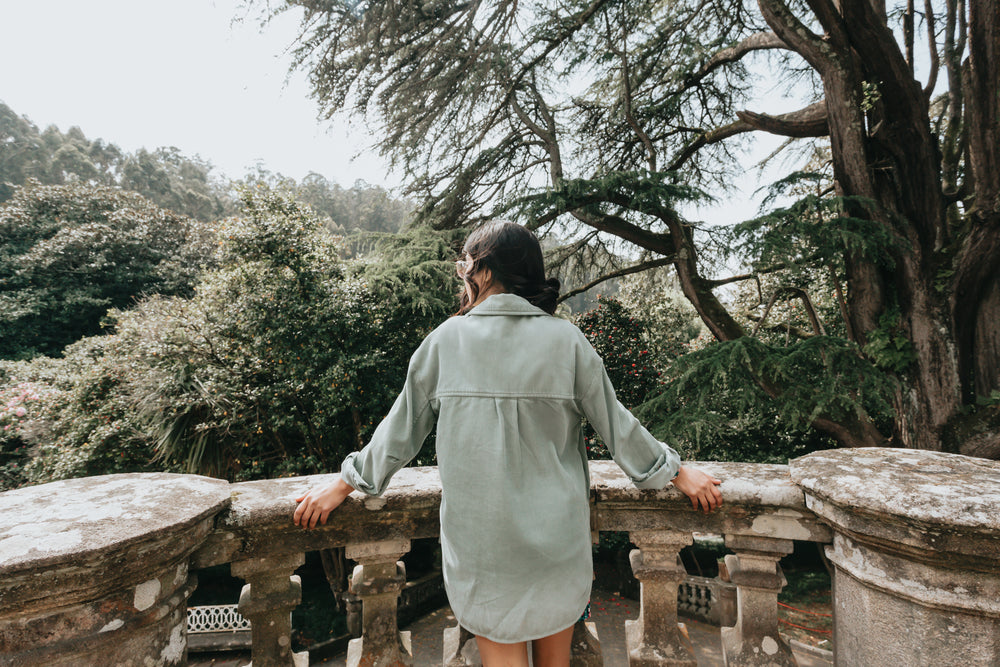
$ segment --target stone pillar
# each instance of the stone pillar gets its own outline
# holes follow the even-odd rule
[[[791,479],[805,491],[807,506],[834,528],[834,542],[826,551],[834,566],[834,661],[840,667],[858,665],[923,666],[954,665],[1000,665],[1000,487],[1000,462],[932,451],[877,448],[819,451],[790,462]]]
[[[405,568],[399,560],[410,548],[410,540],[388,540],[384,541],[347,545],[346,557],[359,563],[352,574],[351,591],[362,599],[362,638],[350,640],[346,667],[357,667],[361,665],[382,667],[408,666],[413,664],[409,632],[399,632],[397,624],[397,603],[400,592],[405,582]]]
[[[341,599],[344,604],[347,630],[352,638],[360,638],[362,635],[362,602],[360,598],[349,591],[345,591],[342,595]]]
[[[679,561],[679,551],[693,542],[691,534],[670,531],[645,530],[630,532],[630,539],[640,547],[629,555],[633,572],[641,584],[641,603],[639,619],[626,622],[626,646],[630,667],[664,666],[679,667],[697,667],[691,642],[678,626],[677,615],[678,587],[687,574]]]
[[[252,653],[252,664],[256,667],[308,667],[308,652],[293,653],[291,645],[292,628],[291,611],[301,602],[301,583],[299,577],[294,575],[294,571],[304,563],[304,554],[269,557],[233,562],[230,567],[233,576],[241,578],[248,582],[242,589],[238,606],[239,612],[251,621]]]
[[[443,643],[443,667],[483,667],[475,636],[460,624],[444,630]]]
[[[721,631],[725,665],[729,667],[789,667],[797,664],[790,648],[778,633],[777,596],[786,582],[778,561],[793,550],[793,542],[789,540],[743,535],[726,535],[726,545],[735,551],[736,555],[727,555],[725,561],[730,579],[737,587],[737,616],[735,627],[724,627]]]
[[[595,624],[581,619],[575,624],[571,643],[571,654],[570,667],[600,667],[604,666],[602,651]]]

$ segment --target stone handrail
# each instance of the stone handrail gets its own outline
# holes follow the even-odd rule
[[[397,632],[395,609],[406,575],[399,560],[416,538],[437,536],[441,490],[436,468],[413,468],[401,470],[381,499],[352,494],[324,528],[306,531],[290,524],[296,497],[332,476],[280,479],[232,484],[195,476],[160,474],[114,475],[59,482],[0,494],[0,665],[185,665],[184,609],[195,581],[188,571],[229,562],[233,575],[246,580],[239,609],[251,622],[254,667],[306,665],[306,655],[292,653],[290,613],[302,596],[294,572],[304,561],[304,552],[341,546],[358,565],[352,578],[352,592],[362,599],[363,635],[349,647],[348,665],[411,665],[408,633]],[[733,553],[725,561],[737,594],[735,626],[722,629],[726,665],[795,665],[794,658],[777,631],[777,595],[784,582],[778,562],[797,539],[826,543],[836,566],[835,647],[837,664],[954,664],[948,660],[899,660],[910,640],[872,635],[882,608],[904,619],[903,611],[921,608],[920,620],[900,620],[931,633],[947,627],[949,614],[974,615],[976,637],[958,629],[937,638],[953,655],[972,656],[962,664],[1000,664],[1000,625],[995,593],[1000,592],[1000,520],[985,509],[1000,496],[1000,465],[956,456],[899,450],[841,450],[806,456],[787,466],[731,463],[694,464],[723,480],[724,507],[710,514],[699,513],[672,487],[659,491],[636,490],[612,462],[591,462],[592,530],[628,531],[639,548],[631,556],[633,571],[642,584],[640,617],[625,628],[630,665],[696,665],[690,643],[677,626],[677,592],[685,573],[677,556],[695,532],[721,534]],[[868,475],[884,484],[907,466],[935,471],[937,486],[917,489],[917,506],[907,508],[905,487],[880,506],[869,487],[857,491],[865,506],[853,505],[851,486]],[[443,665],[475,665],[474,641],[462,627],[447,630]],[[574,636],[574,664],[601,665],[599,642],[583,623]],[[956,489],[973,479],[980,487],[975,516],[950,522],[947,504],[965,501]],[[961,586],[932,591],[939,578],[956,562]],[[908,583],[895,586],[883,569],[888,564],[904,568]],[[842,589],[865,604],[845,609]],[[980,554],[978,562],[969,555],[965,538],[973,539]],[[870,457],[860,470],[853,458]],[[962,585],[974,599],[960,600]],[[851,637],[848,646],[838,636],[843,632]]]

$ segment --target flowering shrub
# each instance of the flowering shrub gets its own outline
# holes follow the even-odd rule
[[[578,316],[575,322],[602,358],[619,401],[630,409],[642,403],[659,382],[660,372],[653,366],[647,342],[645,321],[631,313],[616,298],[599,295],[597,307]],[[607,448],[596,433],[588,426],[585,430],[585,438],[589,457],[593,459],[610,459]]]
[[[28,382],[20,382],[0,389],[0,445],[0,490],[15,488],[24,482],[24,465],[29,459],[28,445],[24,438],[25,426],[29,419],[29,413],[37,411],[37,404],[41,397],[40,392],[46,390]]]

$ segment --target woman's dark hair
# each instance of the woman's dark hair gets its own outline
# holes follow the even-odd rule
[[[522,297],[537,307],[550,314],[555,312],[560,285],[558,278],[545,279],[542,250],[538,240],[530,230],[513,222],[495,221],[476,228],[468,237],[463,247],[463,258],[467,253],[473,261],[462,276],[471,291],[471,299],[465,290],[462,294],[459,314],[463,314],[469,311],[478,298],[478,286],[468,278],[485,268],[491,271],[493,280],[501,284],[506,291]]]

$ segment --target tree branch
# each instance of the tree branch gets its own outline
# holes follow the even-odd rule
[[[817,137],[829,135],[829,129],[826,102],[822,100],[802,109],[792,112],[776,116],[748,111],[737,111],[737,115],[740,120],[755,129],[782,136],[795,137]]]
[[[844,322],[848,340],[854,342],[858,342],[849,316],[847,305],[841,285],[840,281],[832,264],[828,264],[829,276],[834,289],[841,315]]]
[[[769,331],[780,333],[789,333],[803,340],[813,337],[816,334],[787,323],[778,323],[761,327],[762,316],[750,314],[746,318],[758,323],[757,327],[754,331],[755,336],[759,328],[763,328]]]
[[[827,70],[832,62],[833,51],[830,45],[806,27],[789,9],[783,0],[757,0],[765,20],[780,39],[799,54],[814,68],[821,74]]]
[[[822,324],[810,299],[806,290],[799,288],[794,288],[791,292],[801,300],[815,334],[816,335],[825,335],[825,331]]]
[[[760,276],[776,272],[787,268],[787,264],[778,264],[772,266],[763,268],[749,273],[741,274],[719,279],[707,280],[706,285],[713,289],[722,286],[736,282],[740,282],[745,280],[756,279]]]
[[[935,19],[931,0],[924,0],[925,15],[930,61],[930,68],[928,80],[925,86],[924,91],[925,95],[929,101],[933,93],[938,76],[938,72],[940,68],[940,60],[936,41],[935,26]]]
[[[843,0],[809,0],[805,0],[813,11],[822,26],[831,39],[841,48],[847,45],[848,41],[846,26],[840,11]]]
[[[753,34],[735,45],[717,52],[693,75],[685,83],[685,88],[695,84],[722,65],[738,61],[748,53],[759,50],[776,49],[789,49],[788,45],[773,32],[762,32]]]
[[[643,144],[648,154],[647,162],[650,172],[656,172],[657,154],[655,148],[649,137],[640,125],[634,115],[632,105],[632,92],[626,44],[626,48],[615,50],[621,60],[624,110],[626,121]],[[608,38],[609,47],[613,47],[610,33],[610,26],[608,26],[609,33]]]
[[[702,133],[686,146],[667,168],[666,171],[676,171],[705,145],[713,144],[738,134],[753,131],[753,127],[741,119],[722,127]]]
[[[647,250],[661,254],[672,253],[673,247],[672,235],[653,232],[642,228],[616,215],[583,210],[579,207],[568,212],[582,222],[597,230],[609,233],[631,242]],[[595,202],[603,200],[595,198]]]
[[[559,267],[584,246],[600,233],[596,230],[593,230],[569,246],[555,249],[552,254],[558,253],[559,256],[553,259],[546,259],[545,266],[549,269],[554,269]]]
[[[671,256],[645,262],[608,273],[580,287],[575,288],[564,293],[558,298],[557,303],[564,301],[588,290],[603,282],[615,278],[640,272],[654,268],[671,264],[675,258]]]
[[[584,26],[590,19],[608,0],[595,0],[578,15],[575,20],[565,26],[565,30],[560,35],[548,39],[546,47],[521,67],[517,71],[508,84],[500,102],[483,125],[483,130],[480,141],[487,135],[497,117],[523,80],[525,76],[576,32]]]

